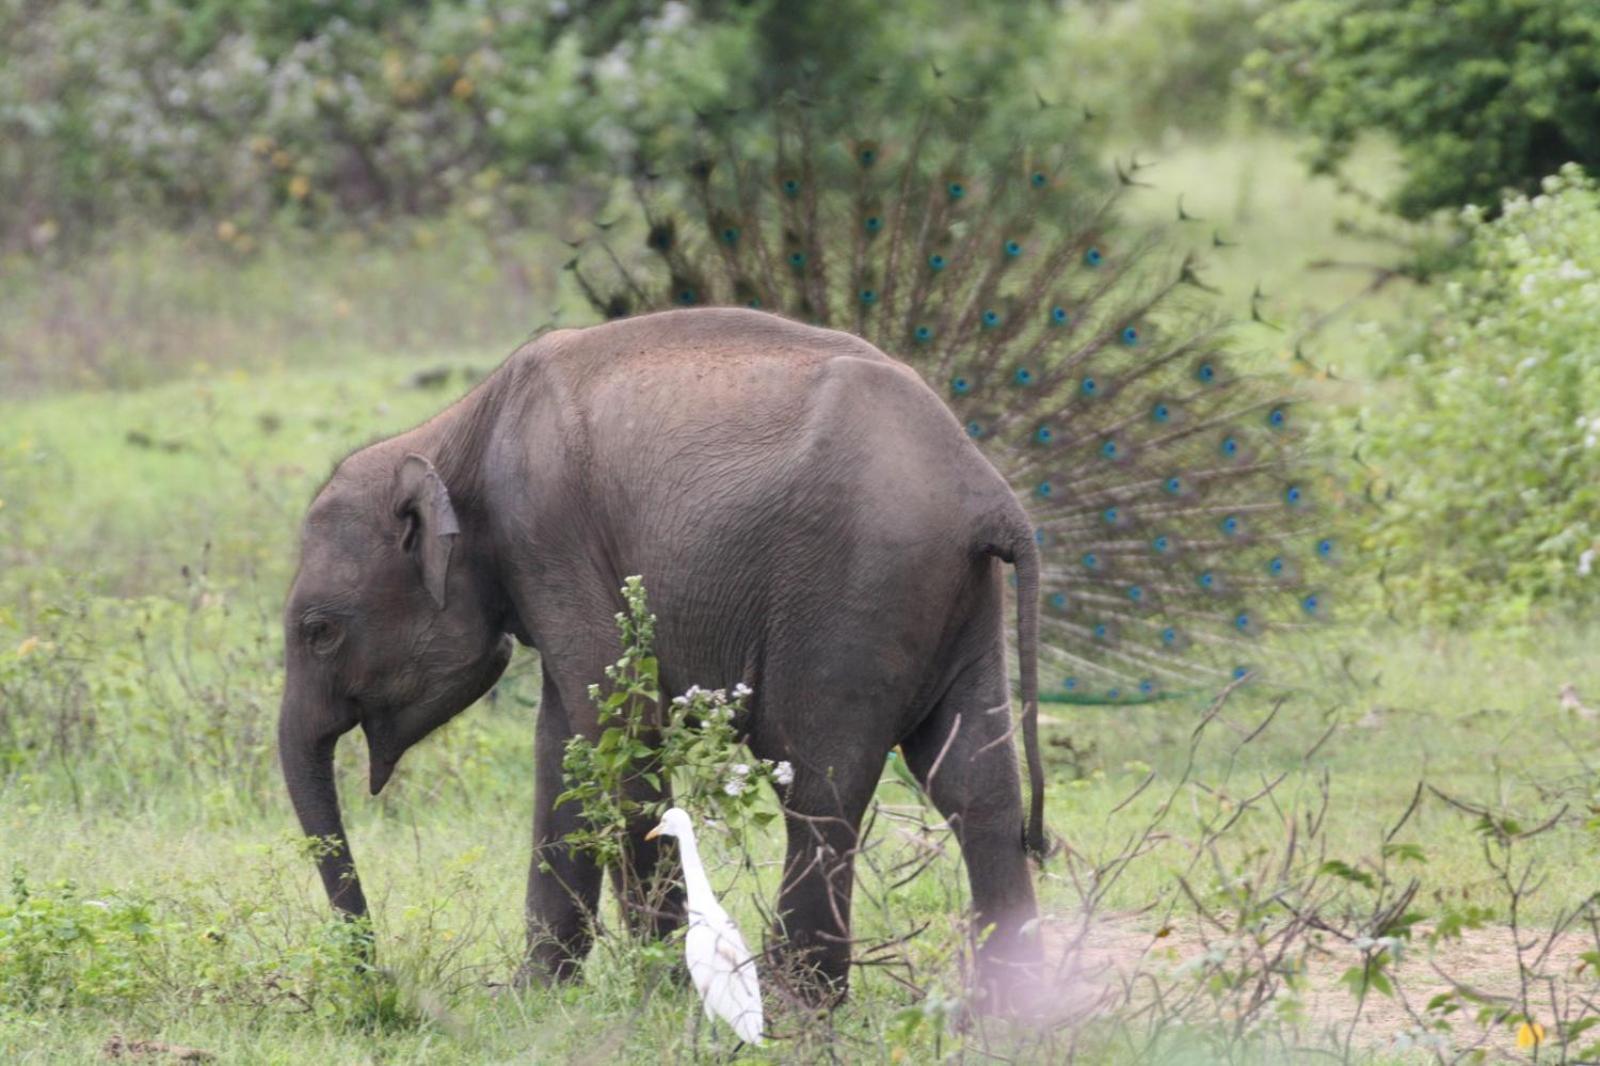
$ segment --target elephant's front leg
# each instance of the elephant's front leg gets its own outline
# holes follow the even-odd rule
[[[670,791],[653,787],[644,778],[634,777],[625,787],[628,798],[644,806],[650,814],[633,817],[629,824],[622,867],[612,870],[614,887],[630,932],[637,936],[660,939],[682,924],[685,914],[684,888],[675,871],[660,870],[663,851],[659,840],[647,840],[646,835],[659,821],[660,810],[671,804],[657,802],[670,799]]]
[[[593,858],[571,846],[565,838],[580,826],[581,807],[574,802],[557,806],[555,800],[564,791],[563,756],[572,731],[570,719],[557,688],[546,671],[536,729],[536,764],[533,848],[526,901],[527,957],[517,979],[519,984],[552,977],[564,979],[573,977],[592,944],[602,873]]]

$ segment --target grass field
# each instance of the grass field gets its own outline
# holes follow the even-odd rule
[[[0,401],[0,856],[13,885],[0,893],[0,1061],[90,1061],[115,1036],[201,1048],[228,1062],[690,1061],[716,1052],[691,992],[670,979],[665,954],[606,939],[576,986],[516,993],[504,987],[521,951],[520,906],[528,859],[536,660],[522,652],[496,694],[411,753],[382,797],[367,797],[360,744],[343,744],[339,764],[352,839],[373,904],[383,977],[361,979],[299,843],[276,769],[272,733],[281,678],[278,617],[303,506],[339,455],[438,410],[518,341],[556,289],[551,270],[496,305],[462,257],[366,248],[314,260],[270,257],[236,269],[160,244],[8,297],[15,359],[4,379],[30,395]],[[780,1015],[770,1061],[1058,1060],[1070,1049],[1087,1061],[1279,1061],[1301,1044],[1389,1060],[1426,1055],[1423,1026],[1393,1005],[1403,997],[1465,1044],[1514,1055],[1523,1019],[1574,1038],[1594,993],[1593,928],[1580,922],[1544,960],[1513,950],[1562,928],[1593,894],[1600,727],[1556,699],[1563,683],[1600,702],[1593,630],[1552,624],[1511,633],[1434,633],[1382,619],[1335,630],[1364,684],[1271,702],[1245,688],[1214,709],[1204,700],[1115,708],[1048,707],[1049,823],[1068,845],[1040,877],[1046,947],[1067,966],[1077,1016],[1055,1029],[995,1023],[958,1035],[946,1025],[961,991],[963,881],[948,832],[888,773],[857,901],[858,935],[883,943],[922,930],[858,972],[854,998],[827,1023]],[[1305,266],[1339,209],[1328,190],[1290,192],[1281,144],[1219,156],[1200,145],[1173,150],[1170,172],[1210,180],[1184,201],[1244,245],[1215,278],[1238,301],[1263,277],[1286,321],[1313,320],[1351,294]],[[750,933],[775,895],[777,847],[713,837],[714,879]],[[1464,925],[1480,950],[1462,980],[1478,993],[1422,1010],[1465,943],[1444,936]],[[97,295],[126,312],[126,324],[65,347],[57,318],[92,319]],[[1319,353],[1360,374],[1354,319],[1318,336]],[[413,308],[402,297],[443,269],[448,276]],[[177,277],[184,291],[138,289],[151,276]],[[926,854],[932,865],[903,886],[904,865]],[[162,322],[185,322],[188,343],[164,336]],[[1356,259],[1375,250],[1353,241],[1332,253]],[[472,322],[451,344],[452,310]],[[121,362],[118,337],[145,345]]]

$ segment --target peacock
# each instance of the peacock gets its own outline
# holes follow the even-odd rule
[[[918,370],[1013,487],[1031,515],[1042,551],[1041,656],[1048,668],[1042,699],[1071,703],[1139,703],[1271,676],[1288,685],[1321,657],[1295,636],[1327,620],[1338,547],[1319,510],[1300,412],[1305,401],[1290,383],[1240,364],[1236,324],[1219,314],[1195,254],[1178,254],[1160,232],[1141,232],[1118,221],[1122,198],[1144,185],[1137,159],[1100,180],[1073,142],[1074,115],[1045,113],[1040,138],[996,151],[960,99],[934,94],[907,122],[858,106],[843,120],[819,121],[815,104],[794,97],[753,124],[733,111],[700,114],[682,159],[641,165],[637,186],[645,249],[619,248],[616,218],[578,240],[568,267],[587,301],[607,319],[673,306],[732,305],[763,309],[858,335]],[[1178,201],[1179,225],[1193,220]]]

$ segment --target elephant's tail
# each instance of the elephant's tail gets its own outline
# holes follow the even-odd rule
[[[1019,512],[1012,534],[1004,546],[990,545],[991,553],[1014,565],[1016,573],[1018,644],[1022,706],[1021,722],[1025,755],[1030,781],[1030,807],[1022,837],[1025,850],[1042,863],[1049,851],[1044,824],[1044,769],[1038,741],[1038,660],[1040,555],[1031,525]]]

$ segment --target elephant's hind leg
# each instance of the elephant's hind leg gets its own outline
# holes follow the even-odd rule
[[[1024,818],[1004,658],[998,650],[960,674],[935,709],[902,744],[907,764],[956,833],[966,866],[979,930],[993,926],[979,950],[980,971],[987,985],[999,993],[1021,984],[1040,959],[1038,940],[1022,936],[1021,927],[1037,915],[1032,876],[1022,840]]]

